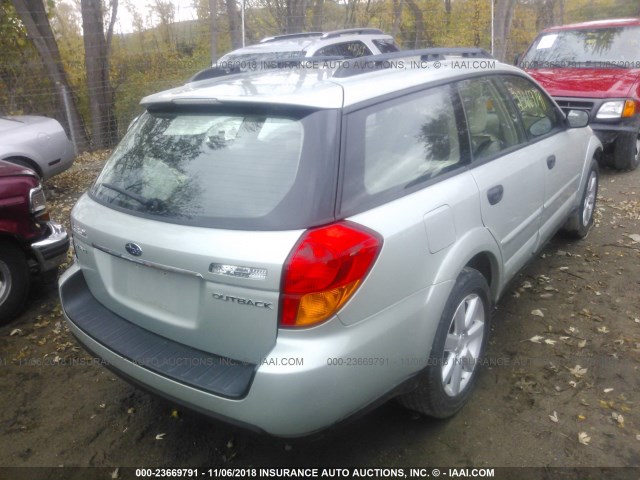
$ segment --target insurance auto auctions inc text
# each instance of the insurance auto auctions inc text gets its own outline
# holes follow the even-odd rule
[[[258,469],[216,469],[212,476],[218,478],[244,477],[242,473],[246,473],[246,477],[261,478],[434,478],[441,477],[464,478],[494,478],[494,469],[487,468],[483,469],[469,468],[449,468],[445,469],[429,468],[335,468],[328,469],[312,468],[260,468]],[[241,473],[239,470],[247,471]]]

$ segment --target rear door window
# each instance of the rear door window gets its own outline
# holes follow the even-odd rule
[[[459,82],[458,86],[465,112],[473,156],[477,160],[496,156],[501,152],[524,142],[524,135],[518,125],[518,116],[507,94],[500,91],[492,78],[474,78]]]
[[[347,143],[342,205],[342,212],[353,212],[409,193],[438,177],[463,165],[468,158],[466,138],[460,134],[457,102],[458,97],[450,86],[444,86],[409,95],[351,113],[348,118],[346,138]]]

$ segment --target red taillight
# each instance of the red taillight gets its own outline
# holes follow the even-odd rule
[[[376,259],[382,245],[382,239],[375,233],[361,226],[348,222],[342,222],[307,231],[291,252],[284,267],[280,310],[280,325],[286,327],[305,327],[315,325],[329,318],[349,299],[364,279]]]

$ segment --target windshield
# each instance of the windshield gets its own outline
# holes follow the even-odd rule
[[[326,164],[332,160],[325,147],[315,145],[312,136],[329,128],[328,112],[300,112],[284,115],[254,109],[250,111],[239,109],[215,112],[197,111],[151,111],[144,114],[134,125],[116,149],[90,192],[92,197],[103,204],[140,216],[151,217],[174,223],[233,228],[294,228],[305,227],[319,217],[325,219],[332,206],[327,204],[326,192],[309,199],[309,183],[316,182],[326,188],[322,175],[333,170]],[[307,144],[312,151],[311,165],[302,165],[303,153]],[[307,134],[310,127],[314,135]]]
[[[612,28],[583,29],[560,31],[541,35],[533,44],[520,63],[521,67],[528,68],[640,68],[640,27],[610,27]]]

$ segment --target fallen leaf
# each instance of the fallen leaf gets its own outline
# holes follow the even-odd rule
[[[636,440],[640,441],[640,434],[637,434],[636,436]]]
[[[576,366],[570,369],[568,369],[571,374],[577,377],[581,377],[586,374],[588,370],[587,368],[583,368],[579,365],[576,365]]]
[[[542,317],[544,317],[544,313],[539,309],[534,309],[536,310],[531,311],[531,315]]]
[[[132,414],[135,413],[135,408],[132,407],[128,409],[127,412],[128,414]]]
[[[577,382],[573,381],[570,381],[568,382],[569,384],[572,388],[576,388],[577,386]]]
[[[615,389],[612,388],[606,388],[602,391],[604,391],[604,393],[609,393]]]
[[[537,335],[535,336],[530,338],[529,341],[533,342],[531,343],[536,343],[540,344],[541,343],[540,341],[544,339],[544,337]]]
[[[530,289],[532,288],[532,284],[528,281],[524,281],[522,285],[522,288],[526,289]]]
[[[235,440],[231,439],[227,442],[226,447],[228,449],[232,449],[234,446],[234,441]]]
[[[559,420],[557,416],[557,412],[555,411],[554,410],[553,415],[549,415],[550,420],[555,423],[558,423]]]
[[[604,334],[609,333],[609,329],[605,326],[601,326],[603,327],[598,327],[597,330],[599,333],[603,333]]]
[[[111,479],[118,479],[119,477],[119,468],[118,466],[111,474]]]
[[[581,422],[582,421],[586,420],[586,417],[583,415],[578,415],[577,419],[578,418]]]
[[[167,433],[159,433],[161,434],[157,434],[155,437],[156,440],[163,440],[166,434]]]
[[[586,346],[587,340],[585,339],[582,340],[578,342],[578,347],[580,348],[584,348]]]
[[[561,267],[559,267],[560,272],[561,271],[565,271],[569,270],[569,267],[565,266]]]
[[[20,329],[18,328],[11,330],[10,336],[20,335],[24,332]]]
[[[170,416],[171,418],[175,418],[175,419],[179,418],[179,413],[177,409],[173,409]]]
[[[558,342],[555,340],[549,339],[545,339],[544,342],[549,345],[554,345]]]
[[[636,234],[627,234],[626,236],[632,240],[632,241],[636,243],[640,243],[640,235]]]
[[[543,293],[545,294],[540,294],[540,298],[547,299],[552,297],[555,295],[552,293]]]
[[[588,446],[590,441],[591,441],[591,437],[585,432],[580,432],[578,435],[578,439],[579,443],[583,444]]]

